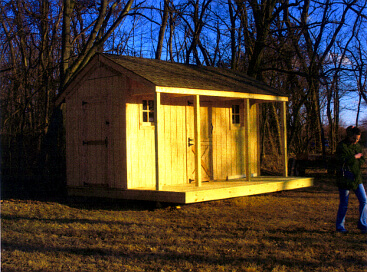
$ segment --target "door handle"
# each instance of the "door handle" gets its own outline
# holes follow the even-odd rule
[[[188,138],[188,147],[192,146],[193,145],[194,145],[193,141],[195,140],[191,138]]]

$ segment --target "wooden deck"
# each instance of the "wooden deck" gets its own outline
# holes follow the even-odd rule
[[[151,201],[166,202],[182,204],[186,204],[216,200],[260,194],[309,187],[313,185],[313,178],[305,177],[257,177],[250,180],[252,181],[246,181],[243,179],[239,179],[228,181],[221,181],[203,182],[201,187],[197,187],[193,184],[182,185],[178,186],[163,186],[162,190],[158,191],[153,188],[140,188],[125,190],[121,190],[105,188],[85,187],[72,187],[68,188],[69,195],[74,196],[101,197],[125,199]]]

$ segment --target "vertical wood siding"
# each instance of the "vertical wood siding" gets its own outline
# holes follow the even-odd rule
[[[163,185],[168,185],[183,184],[187,183],[186,174],[186,123],[186,108],[187,100],[183,100],[179,98],[168,99],[167,97],[163,97],[162,104],[162,112],[164,139],[164,153],[165,158],[164,163],[164,176]]]
[[[250,130],[251,132],[249,136],[249,147],[251,166],[250,165],[251,173],[255,176],[259,176],[260,174],[260,142],[259,121],[258,112],[259,114],[258,105],[259,104],[255,104],[251,106],[250,111]]]
[[[245,172],[245,133],[243,125],[235,126],[231,124],[232,120],[231,116],[232,104],[242,104],[242,102],[216,102],[213,107],[213,124],[214,128],[213,135],[213,153],[214,179],[217,180],[225,179],[228,177],[247,174]],[[256,175],[259,171],[258,166],[258,149],[257,145],[258,139],[257,116],[257,107],[255,105],[251,107],[250,114],[250,129],[251,133],[249,136],[250,143],[249,148],[251,163],[251,173]]]
[[[66,98],[66,113],[67,169],[67,180],[69,186],[101,185],[116,188],[126,188],[126,165],[124,140],[125,112],[123,107],[124,103],[124,98],[127,90],[126,85],[126,80],[105,68],[101,67],[96,69],[82,81],[80,86]],[[106,141],[107,145],[103,143]]]
[[[125,189],[155,187],[155,130],[154,125],[149,126],[142,123],[142,99],[154,100],[153,95],[133,95],[136,88],[148,93],[145,86],[124,76],[102,67],[96,69],[82,81],[78,88],[66,98],[66,104],[67,178],[69,186],[82,186],[86,184],[103,185],[113,188]],[[233,103],[243,103],[242,99],[234,102],[215,100],[209,103],[203,103],[201,113],[203,118],[201,124],[203,137],[212,133],[209,145],[210,150],[202,148],[206,156],[202,161],[210,174],[204,172],[203,177],[218,180],[225,179],[229,176],[245,175],[245,154],[244,135],[245,131],[241,125],[235,126],[231,124],[231,108]],[[193,97],[174,97],[163,94],[161,104],[161,123],[163,134],[163,156],[161,184],[166,185],[186,184],[194,175],[194,157],[195,147],[188,147],[188,138],[194,138],[193,131],[194,116],[193,105],[187,102]],[[250,143],[251,173],[259,174],[258,151],[257,106],[253,105],[250,110]],[[83,141],[101,141],[96,144],[83,144]],[[106,138],[108,142],[107,147],[101,143]]]
[[[81,161],[81,157],[79,154],[79,147],[80,147],[78,131],[79,131],[79,114],[77,102],[78,102],[77,96],[76,94],[71,97],[66,99],[66,108],[65,106],[66,114],[66,162],[67,184],[70,186],[81,186],[81,182],[79,172]]]
[[[242,101],[235,101],[229,102],[215,101],[202,107],[211,107],[212,117],[208,119],[206,113],[202,112],[202,125],[203,127],[205,122],[208,122],[207,126],[213,125],[212,146],[212,156],[210,156],[212,173],[212,179],[217,180],[222,180],[232,176],[245,175],[245,169],[245,132],[243,124],[235,126],[230,123],[232,122],[231,113],[233,104],[242,104]],[[258,148],[257,144],[258,140],[257,117],[257,106],[255,105],[251,107],[250,114],[250,127],[251,135],[249,135],[250,143],[249,147],[251,163],[251,173],[256,175],[259,171],[258,166]],[[192,108],[188,115],[188,137],[192,136],[193,116],[189,116],[193,114]],[[188,151],[187,157],[188,169],[188,175],[193,176],[191,172],[193,168],[193,158]],[[202,134],[206,133],[204,130]]]
[[[155,141],[154,126],[143,126],[141,115],[141,106],[142,100],[138,97],[133,97],[130,102],[126,106],[126,116],[127,158],[127,185],[128,189],[142,187],[155,187]]]
[[[244,155],[243,140],[243,131],[241,127],[236,127],[231,125],[231,117],[232,103],[228,102],[218,102],[213,109],[213,119],[214,133],[213,137],[214,147],[213,153],[214,163],[214,179],[219,180],[225,179],[229,176],[232,176],[244,174],[243,159]]]
[[[127,112],[127,142],[128,188],[151,187],[155,187],[155,159],[154,126],[144,126],[142,123],[141,108],[143,99],[154,99],[151,97],[136,97],[126,106]],[[161,108],[162,106],[161,122],[162,130],[164,135],[163,140],[164,151],[162,160],[165,162],[162,165],[163,169],[160,181],[162,185],[186,184],[186,134],[185,101],[178,99],[171,100],[163,96]]]
[[[109,146],[109,165],[108,169],[110,177],[110,186],[113,188],[126,189],[127,187],[126,181],[127,181],[126,174],[127,176],[126,163],[126,116],[125,101],[129,94],[127,78],[123,76],[115,76],[110,79],[109,84],[113,94],[110,96],[111,114],[110,120],[111,138],[111,143]]]

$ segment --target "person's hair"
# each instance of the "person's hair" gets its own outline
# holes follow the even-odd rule
[[[350,137],[356,135],[361,135],[361,130],[357,127],[353,126],[349,126],[346,130],[347,134],[347,137]]]

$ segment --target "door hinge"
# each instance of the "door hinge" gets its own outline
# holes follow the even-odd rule
[[[87,145],[105,145],[107,148],[108,144],[108,139],[106,136],[105,140],[101,140],[85,141],[83,140],[82,144],[84,145],[82,146]]]
[[[193,141],[195,140],[191,138],[188,138],[188,147],[193,146],[194,145]]]

